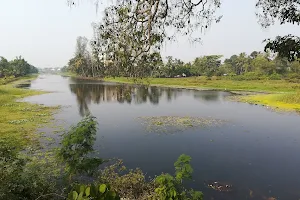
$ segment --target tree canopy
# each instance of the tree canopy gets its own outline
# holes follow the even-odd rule
[[[84,76],[119,76],[136,77],[155,76],[153,75],[172,77],[178,75],[206,75],[210,76],[219,73],[229,71],[238,75],[253,71],[255,67],[251,63],[245,54],[235,55],[225,61],[226,66],[221,66],[220,57],[216,55],[212,56],[206,56],[201,59],[196,59],[193,65],[186,63],[186,67],[175,67],[181,65],[179,60],[169,58],[165,68],[161,68],[162,64],[162,60],[160,54],[160,50],[165,41],[174,41],[177,35],[183,35],[188,37],[194,41],[198,41],[201,38],[193,36],[196,30],[204,30],[210,26],[215,22],[219,22],[222,18],[215,13],[221,5],[220,0],[213,0],[209,1],[201,0],[196,1],[186,0],[128,0],[120,1],[118,0],[109,4],[104,11],[104,15],[101,21],[93,24],[94,35],[90,42],[91,53],[87,52],[81,53],[75,53],[75,57],[71,59],[69,64],[74,72],[82,74]],[[277,18],[281,24],[290,23],[299,25],[300,21],[300,16],[299,12],[300,4],[299,0],[257,0],[256,7],[260,24],[264,27],[272,25]],[[277,53],[281,60],[286,59],[290,62],[297,61],[300,56],[300,44],[298,36],[286,35],[288,36],[279,36],[274,39],[266,39],[265,52]],[[78,38],[76,52],[79,50],[79,42],[81,42],[82,48],[86,49],[88,41]],[[254,60],[261,53],[257,52],[253,52],[249,57]],[[270,74],[272,70],[268,69],[260,70],[262,73]],[[268,58],[258,57],[262,63]],[[69,0],[70,5],[77,3]],[[96,0],[96,5],[101,0]]]
[[[10,76],[16,76],[14,77],[22,76],[33,73],[38,73],[38,69],[33,66],[30,64],[23,58],[21,56],[17,57],[13,60],[9,61],[5,58],[0,56],[0,79],[1,77]]]
[[[258,9],[257,15],[259,16],[260,22],[263,27],[271,26],[277,19],[281,24],[292,23],[290,24],[300,25],[300,0],[258,0],[256,6]],[[299,36],[294,36],[289,34],[285,36],[277,36],[274,40],[270,39],[265,40],[266,43],[265,50],[270,50],[277,53],[281,57],[285,57],[292,61],[297,60],[300,56],[300,40]]]

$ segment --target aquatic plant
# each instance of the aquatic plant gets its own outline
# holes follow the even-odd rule
[[[181,117],[183,116],[158,116],[156,117],[140,117],[137,119],[141,120],[143,125],[146,126],[146,130],[150,132],[165,133],[172,133],[192,128],[201,128],[212,127],[221,125],[226,121],[222,120],[210,118],[193,117],[189,116],[187,116]]]

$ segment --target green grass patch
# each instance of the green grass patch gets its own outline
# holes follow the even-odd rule
[[[28,96],[37,95],[45,93],[46,92],[15,88],[14,85],[20,83],[25,80],[31,79],[34,77],[27,77],[9,84],[4,85],[0,85],[0,128],[0,142],[3,142],[15,148],[21,149],[26,146],[30,144],[38,138],[38,134],[35,134],[37,129],[42,126],[51,121],[53,112],[57,107],[48,107],[40,105],[27,103],[28,102],[17,102],[17,100]]]
[[[135,83],[136,80],[139,83],[154,85],[161,86],[167,86],[172,87],[202,89],[207,89],[230,90],[241,90],[245,91],[266,92],[291,92],[300,91],[300,84],[296,83],[292,83],[284,80],[253,80],[245,81],[227,80],[223,79],[219,80],[209,80],[205,77],[199,77],[177,78],[152,78],[138,79],[119,77],[114,78],[106,78],[103,80],[107,81],[123,83]]]
[[[3,78],[0,78],[0,85],[4,85],[10,83],[17,84],[25,81],[29,81],[35,79],[37,79],[35,78],[39,75],[35,74],[29,74],[31,75],[27,75],[22,77],[16,77],[12,76]]]
[[[243,102],[245,102],[259,104],[265,105],[274,108],[282,110],[291,111],[296,111],[300,110],[300,97],[299,92],[297,93],[290,93],[278,94],[258,95],[254,95],[244,96],[239,99]]]

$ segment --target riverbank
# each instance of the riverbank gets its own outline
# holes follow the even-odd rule
[[[249,80],[240,81],[225,79],[213,79],[209,80],[205,77],[172,78],[149,78],[137,79],[122,77],[111,77],[102,79],[96,78],[86,78],[86,77],[82,79],[102,80],[109,82],[123,83],[128,84],[142,84],[154,86],[186,89],[207,90],[215,90],[230,91],[238,95],[231,99],[236,101],[254,104],[258,104],[263,105],[277,109],[285,111],[300,111],[300,84],[298,83],[289,82],[285,80]],[[64,73],[60,75],[63,75],[73,77],[81,78],[72,73]]]
[[[159,86],[179,88],[193,89],[204,90],[222,90],[235,91],[242,92],[243,95],[236,96],[235,100],[238,101],[249,103],[259,104],[268,106],[277,109],[289,111],[300,111],[300,83],[293,83],[283,80],[261,80],[245,81],[223,80],[208,80],[204,77],[175,78],[159,78],[133,79],[121,77],[117,77],[115,78],[105,78],[104,81],[123,83],[132,84],[136,83],[147,84],[155,86]],[[250,92],[245,94],[243,91]]]
[[[18,101],[25,97],[36,95],[44,94],[46,92],[26,89],[16,88],[15,86],[19,84],[23,84],[37,78],[37,75],[30,75],[32,76],[21,77],[17,78],[12,81],[0,85],[0,103],[1,101],[0,110],[0,143],[15,149],[22,149],[33,144],[38,140],[38,136],[36,133],[37,129],[50,122],[52,118],[52,114],[57,109],[54,107],[48,107],[41,105]]]

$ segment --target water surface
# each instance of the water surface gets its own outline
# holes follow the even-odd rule
[[[67,126],[77,123],[86,113],[90,113],[97,117],[99,128],[95,147],[103,158],[110,158],[114,157],[121,158],[130,169],[138,167],[151,176],[163,172],[174,173],[174,163],[180,154],[184,153],[192,156],[192,165],[194,169],[193,178],[187,185],[204,192],[205,199],[210,200],[249,199],[267,199],[273,196],[277,199],[298,200],[300,196],[300,119],[299,115],[288,113],[278,113],[268,110],[264,107],[235,102],[226,101],[226,97],[232,94],[227,92],[217,91],[202,91],[168,88],[135,86],[76,79],[54,75],[43,75],[29,85],[30,88],[52,91],[52,93],[26,98],[26,101],[48,105],[61,105],[65,107],[54,117],[65,122]],[[218,119],[228,121],[223,126],[194,129],[188,129],[181,132],[166,134],[149,133],[137,118],[146,116],[188,116]],[[220,193],[208,188],[203,183],[208,180],[224,181],[234,185],[234,191],[230,193]],[[249,195],[253,191],[252,198]]]

